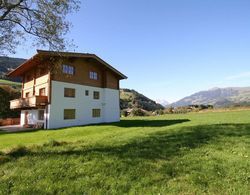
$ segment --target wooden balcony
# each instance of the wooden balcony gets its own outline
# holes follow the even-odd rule
[[[23,98],[17,99],[10,101],[10,109],[14,109],[27,108],[32,108],[41,106],[45,106],[48,102],[48,97],[46,96],[31,96],[33,97]]]

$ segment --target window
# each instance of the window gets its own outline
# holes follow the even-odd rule
[[[75,109],[64,109],[64,120],[76,119],[75,118]]]
[[[45,92],[45,88],[41,88],[40,90],[39,88],[39,96],[46,96]]]
[[[100,99],[100,93],[98,91],[94,91],[93,94],[93,98],[96,99]]]
[[[89,96],[89,90],[85,90],[85,96]]]
[[[75,89],[71,88],[64,88],[64,97],[75,97]]]
[[[44,110],[38,110],[38,120],[44,120]]]
[[[101,116],[101,109],[92,109],[92,117],[97,118]]]
[[[98,80],[98,76],[97,72],[90,71],[89,74],[89,78],[93,80]]]
[[[30,96],[30,92],[26,92],[25,95],[26,99],[27,98]]]
[[[62,69],[63,73],[71,75],[74,75],[75,73],[75,67],[68,65],[64,65],[66,64],[62,65]]]

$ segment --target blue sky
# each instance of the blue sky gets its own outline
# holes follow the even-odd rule
[[[70,16],[69,20],[73,23],[73,27],[67,37],[73,40],[78,47],[76,51],[96,54],[128,76],[128,79],[121,82],[121,87],[132,88],[153,99],[164,99],[172,102],[197,91],[217,87],[242,86],[250,86],[250,0],[141,0],[83,0],[79,12]],[[36,48],[25,45],[18,48],[15,57],[29,58],[34,54]]]

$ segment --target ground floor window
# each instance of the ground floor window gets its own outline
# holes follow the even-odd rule
[[[44,120],[44,110],[38,110],[38,120]]]
[[[101,116],[101,109],[92,109],[92,117],[96,118]]]
[[[75,109],[64,109],[64,120],[75,119],[75,113],[76,113]]]

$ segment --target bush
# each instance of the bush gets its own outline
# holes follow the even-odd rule
[[[153,113],[156,115],[164,115],[164,111],[160,109],[161,110],[157,110]]]
[[[146,112],[139,108],[136,108],[131,111],[131,116],[145,116],[148,114]]]
[[[122,110],[121,112],[121,116],[126,117],[128,116],[128,112],[126,110]]]
[[[166,114],[173,114],[174,112],[174,108],[172,107],[168,107],[170,108],[166,108],[165,111]]]

